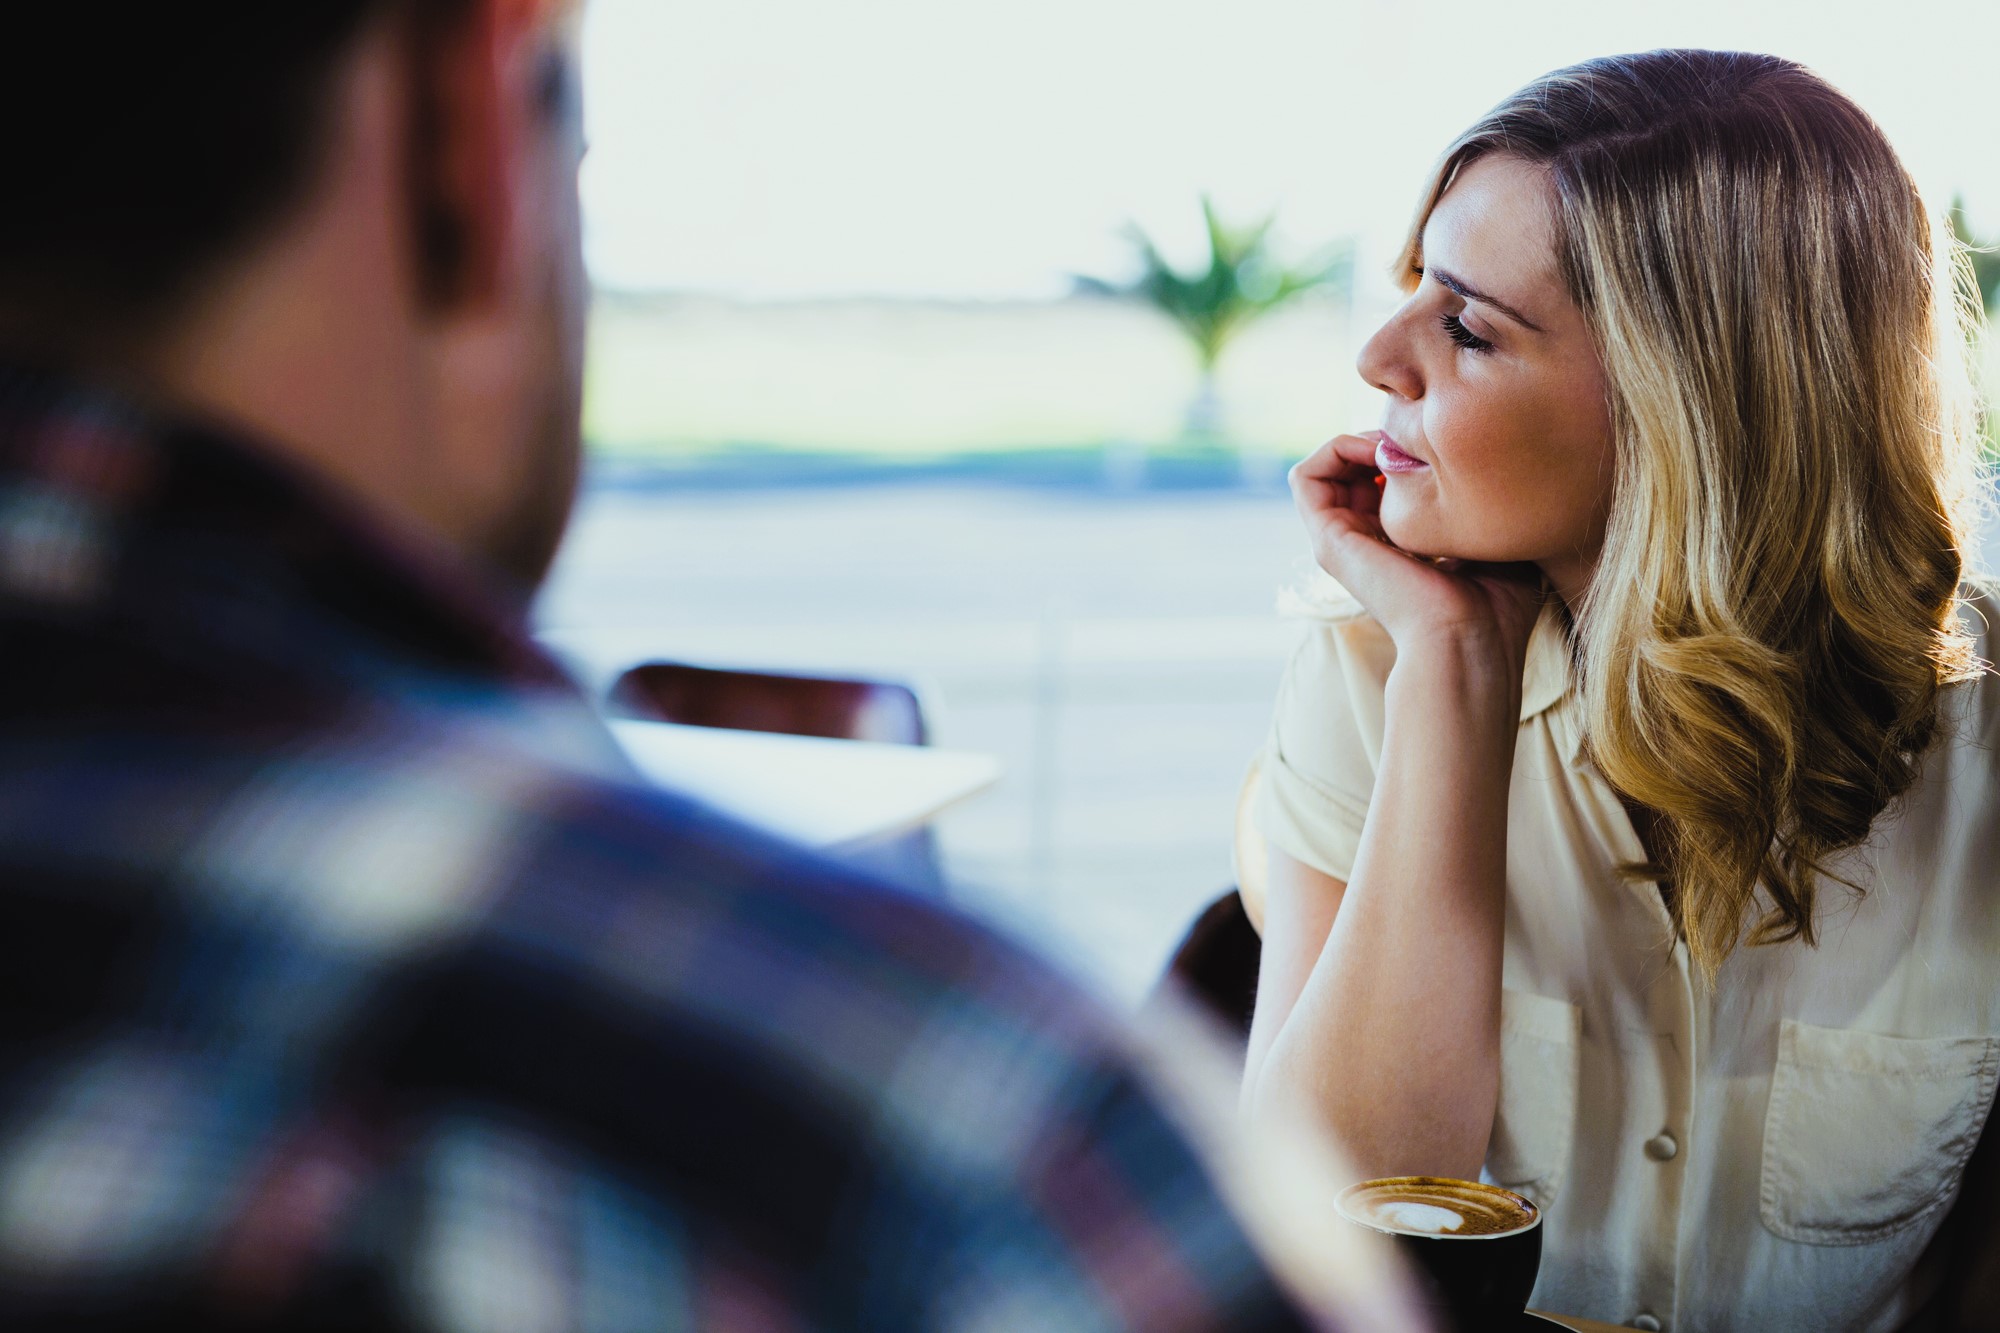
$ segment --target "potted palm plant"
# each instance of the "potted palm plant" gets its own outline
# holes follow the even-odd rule
[[[1133,223],[1124,232],[1136,251],[1140,272],[1132,282],[1117,284],[1094,278],[1078,279],[1079,288],[1089,292],[1143,300],[1166,316],[1187,336],[1200,377],[1186,413],[1184,434],[1194,440],[1217,441],[1226,438],[1224,413],[1217,387],[1216,370],[1229,345],[1249,326],[1307,293],[1328,288],[1345,290],[1351,273],[1351,248],[1343,243],[1296,267],[1282,264],[1273,253],[1270,238],[1274,214],[1250,226],[1232,226],[1220,217],[1210,197],[1201,198],[1208,252],[1202,269],[1186,274],[1168,261],[1150,236]]]

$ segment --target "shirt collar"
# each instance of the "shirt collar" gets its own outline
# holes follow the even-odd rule
[[[1553,602],[1544,608],[1532,631],[1527,650],[1523,679],[1521,721],[1525,722],[1552,708],[1569,692],[1571,684],[1571,657],[1561,608]]]
[[[1530,636],[1524,668],[1521,719],[1522,723],[1545,715],[1545,723],[1568,769],[1595,771],[1585,740],[1584,726],[1576,708],[1569,706],[1575,691],[1574,658],[1563,608],[1558,604],[1552,603],[1544,609]]]

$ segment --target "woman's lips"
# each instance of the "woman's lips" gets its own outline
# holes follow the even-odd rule
[[[1426,469],[1430,466],[1424,461],[1402,450],[1389,435],[1383,432],[1374,432],[1377,445],[1375,460],[1377,468],[1384,474],[1408,473]]]

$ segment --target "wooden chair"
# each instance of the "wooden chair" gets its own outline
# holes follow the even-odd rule
[[[710,668],[670,662],[653,662],[630,668],[619,676],[608,691],[607,706],[612,715],[695,726],[891,744],[926,745],[930,739],[921,699],[909,686],[894,682],[842,679]],[[843,858],[936,895],[944,892],[944,880],[933,831],[927,827],[880,842],[842,850]]]
[[[1247,1042],[1256,996],[1262,941],[1246,914],[1240,893],[1234,887],[1210,904],[1194,921],[1173,954],[1157,991],[1170,986],[1195,999],[1243,1042]]]
[[[657,661],[626,670],[610,688],[609,702],[615,714],[699,726],[909,745],[927,745],[928,733],[919,697],[908,686],[892,682],[849,680],[709,668]]]
[[[1261,937],[1246,911],[1241,890],[1232,886],[1198,915],[1176,948],[1155,994],[1169,986],[1198,1001],[1246,1045],[1254,1009],[1261,958]],[[1265,872],[1262,842],[1249,818],[1261,778],[1253,768],[1239,795],[1236,813],[1235,858],[1239,883],[1260,896]]]
[[[2000,1313],[2000,1122],[2000,1105],[1990,1105],[1987,1120],[1961,1180],[1960,1193],[1918,1263],[1919,1285],[1929,1287],[1930,1295],[1901,1328],[1906,1333],[1980,1333],[1996,1328]]]

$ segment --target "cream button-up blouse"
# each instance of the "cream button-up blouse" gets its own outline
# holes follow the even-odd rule
[[[1942,736],[1915,786],[1837,867],[1869,891],[1860,899],[1836,883],[1821,888],[1821,942],[1738,949],[1710,989],[1699,983],[1653,883],[1622,880],[1616,867],[1645,858],[1618,796],[1585,758],[1560,628],[1551,613],[1532,636],[1510,793],[1500,1098],[1485,1173],[1545,1208],[1545,1253],[1533,1304],[1573,1315],[1667,1330],[1888,1330],[1912,1310],[1911,1267],[1947,1212],[1994,1099],[2000,1067],[2000,678],[1990,673],[1945,691]],[[1262,920],[1256,832],[1299,861],[1348,880],[1380,759],[1391,642],[1352,602],[1318,612],[1290,666],[1244,808],[1251,837],[1239,839],[1247,907]],[[1968,585],[1966,621],[1991,659],[1987,625],[2000,626],[1994,586]]]

